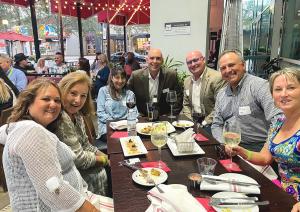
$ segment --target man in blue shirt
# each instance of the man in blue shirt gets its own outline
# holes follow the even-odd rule
[[[16,86],[19,91],[22,91],[27,85],[27,78],[23,71],[20,70],[12,67],[12,61],[9,57],[5,56],[0,56],[0,66],[14,85]]]

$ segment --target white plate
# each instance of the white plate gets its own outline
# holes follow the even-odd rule
[[[146,135],[151,135],[151,132],[147,133],[149,132],[143,132],[142,130],[147,127],[151,127],[152,126],[152,122],[148,122],[144,123],[137,123],[136,125],[136,129],[139,134]],[[175,126],[172,126],[169,122],[165,122],[167,123],[167,132],[168,134],[176,131],[174,127]]]
[[[176,144],[172,139],[168,138],[167,143],[168,146],[174,156],[178,156],[193,155],[198,155],[205,154],[204,150],[196,143],[194,145],[194,150],[191,152],[178,152]]]
[[[154,180],[156,184],[160,184],[166,181],[168,177],[167,173],[161,169],[157,168],[152,168],[148,167],[150,168],[143,168],[143,170],[147,170],[150,175],[150,177]],[[139,170],[136,170],[132,175],[132,180],[138,184],[145,186],[154,186],[154,184],[152,183],[147,183],[146,180],[141,174]],[[155,169],[159,171],[161,173],[160,176],[155,176],[151,174],[151,169]]]
[[[127,120],[119,120],[121,121],[111,122],[110,123],[110,127],[114,130],[119,130],[126,129],[127,127]]]
[[[243,182],[254,183],[258,184],[258,182],[252,178],[248,176],[240,174],[234,173],[227,173],[219,175],[220,177],[225,178],[231,180],[237,180]]]
[[[123,152],[125,157],[130,156],[132,156],[146,154],[149,152],[146,149],[139,136],[132,136],[130,137],[126,137],[120,138],[121,148],[122,146]],[[132,140],[133,142],[136,146],[136,151],[130,151],[130,149],[128,145],[129,140]]]
[[[218,212],[228,211],[235,212],[240,212],[244,211],[251,212],[257,212],[259,211],[259,207],[256,205],[246,205],[240,206],[242,205],[231,206],[226,205],[222,206],[211,206]],[[216,198],[226,198],[230,197],[234,198],[235,197],[247,197],[246,195],[242,193],[230,192],[218,192],[211,197]],[[239,200],[237,201],[241,202],[244,200]],[[230,201],[231,201],[231,199],[227,200]],[[226,209],[230,209],[231,210],[226,210]]]
[[[195,124],[191,121],[185,120],[180,120],[172,122],[172,125],[179,128],[188,128],[193,126]]]

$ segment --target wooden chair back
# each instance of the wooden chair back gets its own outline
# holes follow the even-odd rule
[[[11,114],[13,110],[13,107],[12,107],[5,109],[1,111],[0,120],[0,126],[4,125],[5,124],[6,124],[8,118]]]
[[[93,117],[89,116],[83,116],[84,121],[85,125],[86,132],[90,143],[93,145],[95,144],[96,134],[95,128],[92,120]]]

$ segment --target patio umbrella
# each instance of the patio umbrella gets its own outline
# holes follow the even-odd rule
[[[38,34],[36,17],[35,6],[35,0],[0,0],[0,3],[3,3],[13,5],[26,7],[30,6],[31,18],[33,34],[34,38],[34,42],[36,58],[37,60],[39,59],[41,55],[40,54],[39,43]]]
[[[0,32],[0,39],[11,41],[16,41],[29,42],[33,42],[34,40],[32,36],[27,36],[14,32]]]
[[[0,43],[0,48],[8,46],[4,43]]]

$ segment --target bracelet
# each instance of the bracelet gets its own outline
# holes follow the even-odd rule
[[[248,160],[248,161],[252,159],[253,153],[253,151],[246,150],[246,160]]]

